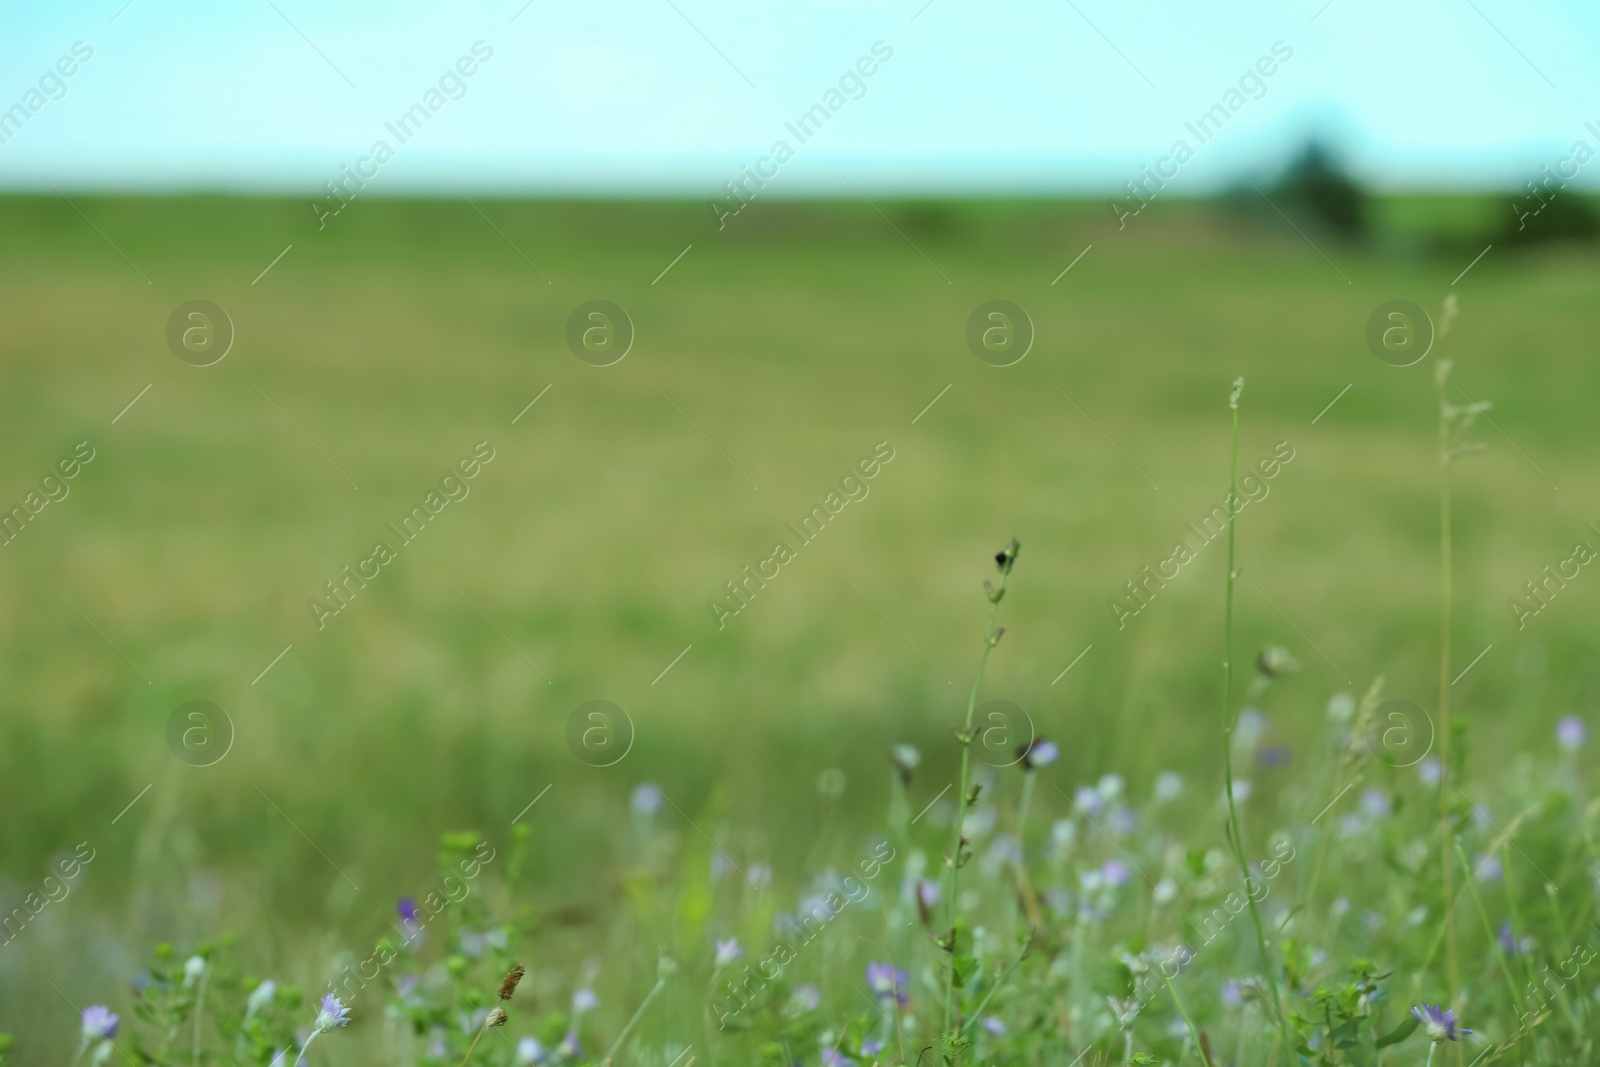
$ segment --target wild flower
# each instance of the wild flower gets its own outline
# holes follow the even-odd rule
[[[1510,922],[1501,924],[1497,932],[1497,940],[1502,950],[1509,956],[1522,955],[1532,951],[1533,947],[1533,941],[1531,937],[1525,936],[1518,938],[1514,933]]]
[[[1137,829],[1139,822],[1137,814],[1130,808],[1120,805],[1113,808],[1107,818],[1107,825],[1113,836],[1122,837],[1127,837],[1133,834]]]
[[[304,1063],[307,1051],[318,1037],[349,1024],[350,1015],[346,1007],[338,997],[332,994],[325,994],[321,1001],[319,1011],[313,1023],[312,1030],[302,1043],[296,1063]]]
[[[109,1041],[115,1038],[119,1029],[119,1016],[104,1006],[92,1005],[81,1012],[82,1035],[85,1041]]]
[[[1091,786],[1079,786],[1075,791],[1073,800],[1076,807],[1084,814],[1088,816],[1098,815],[1104,807],[1104,802],[1099,792]]]
[[[1587,741],[1587,726],[1583,719],[1575,715],[1568,715],[1558,722],[1556,732],[1558,746],[1565,752],[1572,753],[1582,748]]]
[[[1436,1045],[1448,1041],[1455,1042],[1460,1036],[1472,1034],[1471,1030],[1458,1027],[1456,1011],[1443,1009],[1439,1005],[1411,1007],[1411,1013],[1424,1027],[1429,1040]]]
[[[1153,784],[1153,797],[1156,802],[1164,804],[1176,799],[1183,792],[1183,779],[1179,774],[1169,771],[1162,771],[1156,777]]]
[[[1441,764],[1436,757],[1428,756],[1419,761],[1417,765],[1418,777],[1425,786],[1435,788],[1439,785],[1441,774]]]
[[[724,940],[718,940],[715,947],[714,966],[719,969],[730,965],[744,956],[744,951],[736,937]]]
[[[657,785],[652,782],[644,782],[634,788],[631,798],[631,808],[636,814],[647,818],[653,816],[659,809],[663,801],[663,795]]]
[[[987,1032],[996,1037],[1004,1037],[1009,1033],[1009,1029],[1003,1021],[996,1016],[990,1015],[982,1018],[979,1023]]]
[[[200,955],[191,955],[185,963],[183,983],[185,988],[193,987],[206,973],[206,960]]]
[[[807,983],[796,988],[791,995],[785,1010],[787,1014],[794,1016],[811,1012],[817,1010],[821,1004],[821,993],[815,985]]]
[[[906,988],[910,976],[906,971],[898,969],[890,962],[873,962],[866,967],[865,976],[869,990],[882,1002],[892,998],[900,1004],[905,1005],[909,999]]]
[[[913,773],[920,764],[921,760],[921,753],[915,746],[904,743],[899,743],[892,746],[890,753],[891,760],[903,785],[909,786],[911,782]]]
[[[1037,737],[1018,749],[1018,758],[1023,771],[1031,771],[1054,764],[1060,756],[1059,747],[1053,742],[1041,737]]]
[[[1361,796],[1360,805],[1364,814],[1373,819],[1386,819],[1391,816],[1393,809],[1392,799],[1382,790],[1374,787],[1364,790]]]
[[[245,1020],[246,1025],[257,1015],[271,1004],[277,989],[275,982],[270,979],[261,982],[248,996]]]
[[[600,1002],[591,988],[580,988],[574,991],[572,999],[572,1009],[575,1015],[580,1015],[598,1008]]]
[[[338,1027],[348,1026],[350,1019],[350,1014],[340,999],[332,994],[327,994],[322,999],[319,1012],[313,1024],[315,1033],[326,1033]]]
[[[519,1040],[516,1046],[516,1055],[519,1063],[527,1065],[542,1065],[545,1061],[546,1056],[544,1048],[538,1038],[531,1036],[525,1036]]]
[[[1273,745],[1260,749],[1255,756],[1255,762],[1257,766],[1265,768],[1277,768],[1289,765],[1293,759],[1293,749],[1287,745]]]

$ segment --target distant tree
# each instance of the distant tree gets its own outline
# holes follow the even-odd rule
[[[1292,162],[1276,185],[1275,202],[1293,217],[1297,214],[1292,208],[1300,208],[1300,214],[1312,217],[1325,229],[1347,239],[1358,239],[1365,234],[1367,223],[1367,193],[1339,164],[1330,150],[1317,141],[1311,141]]]

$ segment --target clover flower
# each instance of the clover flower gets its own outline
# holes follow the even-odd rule
[[[1457,1041],[1461,1035],[1469,1035],[1473,1031],[1457,1027],[1457,1019],[1455,1011],[1442,1009],[1439,1005],[1411,1007],[1411,1013],[1425,1028],[1429,1038],[1435,1045],[1448,1041]]]

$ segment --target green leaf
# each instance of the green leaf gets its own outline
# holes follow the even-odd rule
[[[976,957],[967,954],[962,954],[954,957],[952,964],[954,986],[959,989],[964,988],[967,982],[976,971],[979,963]]]
[[[1387,1034],[1377,1039],[1376,1047],[1380,1049],[1396,1044],[1405,1040],[1420,1026],[1419,1021],[1413,1017],[1408,1017],[1398,1026]]]

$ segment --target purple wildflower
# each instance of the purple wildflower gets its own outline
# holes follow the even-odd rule
[[[402,920],[408,924],[417,922],[417,908],[413,898],[408,897],[397,900],[397,911]]]
[[[1116,860],[1107,860],[1102,865],[1100,872],[1101,876],[1108,885],[1119,887],[1127,883],[1131,876],[1128,867]]]
[[[721,968],[729,965],[743,957],[744,950],[736,938],[731,938],[726,940],[717,940],[715,952],[715,966]]]
[[[790,1010],[797,1014],[816,1010],[821,1005],[821,994],[816,986],[808,983],[800,986],[794,990],[790,1000]]]
[[[1556,734],[1559,747],[1565,752],[1575,752],[1586,743],[1587,735],[1587,728],[1583,719],[1574,715],[1569,715],[1561,719],[1557,725]]]
[[[865,974],[868,986],[881,1002],[892,997],[903,1006],[909,1001],[904,987],[909,980],[908,972],[894,968],[893,963],[883,962],[868,963]]]
[[[1369,788],[1363,792],[1360,803],[1363,810],[1368,816],[1374,819],[1381,819],[1388,818],[1392,813],[1392,802],[1388,795],[1382,790],[1377,788]]]
[[[1426,1029],[1429,1039],[1436,1045],[1447,1040],[1453,1042],[1459,1040],[1458,1035],[1472,1034],[1471,1030],[1458,1027],[1455,1010],[1446,1010],[1437,1005],[1423,1007],[1412,1007],[1411,1013]]]
[[[1019,748],[1018,757],[1025,772],[1052,765],[1059,758],[1060,752],[1058,744],[1041,737],[1030,741]]]
[[[870,1038],[862,1041],[860,1048],[862,1055],[866,1057],[876,1057],[883,1049],[885,1045],[883,1040]]]
[[[94,1005],[82,1010],[81,1017],[83,1037],[87,1040],[112,1040],[117,1034],[119,1027],[119,1016],[104,1006]]]
[[[1265,768],[1274,768],[1286,766],[1292,762],[1293,754],[1292,747],[1285,745],[1272,745],[1260,750],[1255,757],[1255,761],[1258,766]]]
[[[348,1025],[350,1018],[349,1012],[340,999],[330,993],[322,998],[319,1012],[314,1023],[315,1031],[325,1033],[335,1028]]]
[[[980,1022],[983,1028],[992,1035],[998,1037],[1004,1037],[1009,1031],[1005,1023],[997,1017],[992,1015],[983,1017]]]
[[[663,795],[658,787],[652,782],[643,782],[633,790],[631,798],[631,805],[634,812],[645,817],[653,816],[661,806]]]
[[[831,1047],[823,1051],[821,1059],[822,1067],[853,1067],[854,1061],[840,1054],[836,1048]]]

